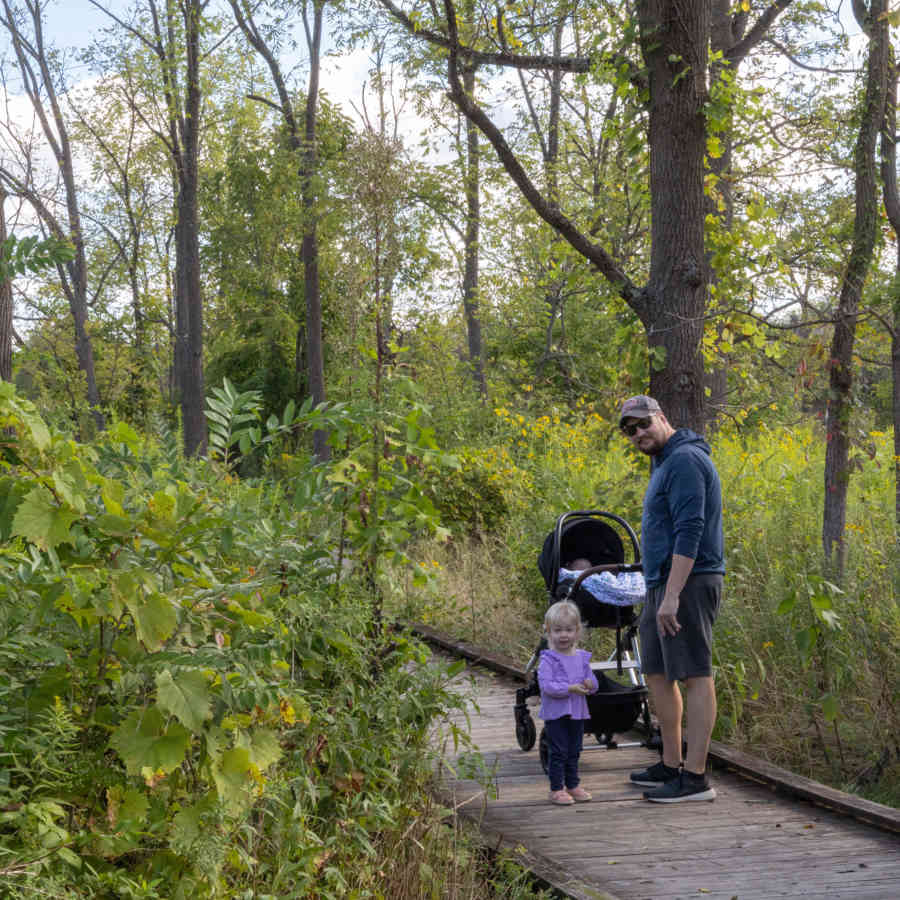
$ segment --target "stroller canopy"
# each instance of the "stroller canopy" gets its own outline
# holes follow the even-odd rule
[[[586,558],[594,565],[625,563],[623,542],[615,529],[601,518],[575,515],[566,519],[547,535],[538,558],[538,567],[549,591],[555,590],[559,568],[575,558]],[[559,546],[557,546],[557,534],[559,534]]]
[[[565,577],[570,580],[560,582],[560,567],[567,568],[572,561],[579,558],[588,560],[592,566],[622,566],[630,573],[640,570],[640,548],[636,535],[625,520],[611,513],[595,510],[564,513],[557,518],[554,529],[546,538],[538,558],[538,567],[544,579],[552,602],[564,596],[578,604],[584,623],[589,627],[614,627],[618,629],[629,626],[636,617],[635,604],[641,602],[644,596],[642,575],[640,590],[633,590],[637,585],[620,585],[616,583],[622,576],[621,571],[611,586],[604,584],[601,575],[593,574],[587,577],[587,582],[571,581],[572,572]],[[628,536],[634,563],[626,565],[624,544],[619,532],[612,522]]]

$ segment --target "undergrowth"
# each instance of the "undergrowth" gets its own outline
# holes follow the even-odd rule
[[[224,426],[219,458],[188,462],[176,451],[117,423],[91,445],[80,445],[52,429],[6,384],[0,384],[0,423],[5,435],[0,494],[0,892],[8,898],[89,898],[93,900],[241,898],[539,897],[513,859],[486,850],[431,799],[437,750],[429,737],[440,723],[460,749],[468,748],[457,666],[437,664],[412,636],[383,627],[380,598],[371,583],[383,552],[400,561],[410,534],[436,533],[432,506],[407,478],[410,457],[441,464],[411,408],[394,459],[379,458],[378,498],[371,493],[364,437],[371,414],[337,412],[330,423],[348,454],[324,469],[281,453],[280,464],[293,467],[290,498],[276,481],[238,481],[227,464],[226,448],[276,440],[296,425],[290,414],[248,434]],[[241,394],[221,396],[220,418],[240,415]],[[300,421],[318,425],[317,412]]]

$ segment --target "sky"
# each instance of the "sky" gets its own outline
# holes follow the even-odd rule
[[[87,0],[50,0],[45,15],[46,39],[61,48],[86,48],[97,33],[112,20]],[[323,60],[322,86],[330,98],[340,103],[351,118],[357,119],[353,105],[358,107],[363,84],[367,79],[370,66],[368,56],[363,50],[350,57],[343,57],[339,62],[326,56]],[[133,6],[133,0],[106,0],[106,4],[116,13],[123,13]],[[294,35],[301,47],[306,49],[300,22]],[[0,48],[6,48],[5,35],[0,32]],[[416,129],[416,122],[408,121],[406,127],[412,131]],[[217,5],[227,10],[227,4],[223,0]],[[76,63],[73,68],[77,76],[79,67]],[[327,29],[324,46],[328,46]],[[84,76],[89,74],[85,66]]]
[[[46,11],[46,24],[48,37],[62,45],[86,46],[93,35],[108,19],[87,0],[52,0]],[[113,9],[120,7],[124,9],[127,5],[117,0],[112,0],[109,6]]]

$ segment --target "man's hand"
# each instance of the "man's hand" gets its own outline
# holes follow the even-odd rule
[[[658,609],[656,618],[658,630],[661,637],[672,636],[676,635],[681,628],[680,624],[677,619],[677,614],[679,606],[679,599],[677,595],[673,595],[667,592],[663,600]]]
[[[680,596],[694,565],[694,559],[680,554],[673,554],[671,568],[667,581],[663,599],[657,611],[657,626],[660,637],[675,636],[681,627],[677,620]]]
[[[568,691],[571,693],[586,695],[588,691],[587,687],[582,683],[569,684]]]

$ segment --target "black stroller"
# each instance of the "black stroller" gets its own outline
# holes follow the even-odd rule
[[[633,530],[624,519],[609,512],[591,510],[568,512],[559,516],[553,530],[546,538],[537,564],[547,586],[549,604],[564,599],[572,600],[579,608],[585,627],[615,629],[615,650],[606,661],[592,661],[591,666],[598,681],[599,691],[587,697],[591,718],[585,725],[585,733],[594,734],[600,746],[611,750],[619,746],[659,746],[659,738],[652,726],[637,638],[638,598],[606,602],[581,584],[591,575],[606,572],[642,572],[639,543]],[[515,716],[517,741],[522,750],[529,751],[536,741],[536,727],[525,700],[540,693],[536,670],[541,651],[548,646],[543,636],[526,669],[526,687],[516,690]],[[617,742],[614,735],[629,732],[640,717],[647,737],[645,741]],[[560,580],[560,568],[568,562],[578,558],[590,561],[591,567]],[[539,747],[542,766],[546,772],[549,749],[543,730]],[[633,561],[627,564],[621,531],[628,537]],[[613,670],[619,676],[626,675],[628,683],[624,684],[605,675]]]

